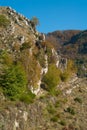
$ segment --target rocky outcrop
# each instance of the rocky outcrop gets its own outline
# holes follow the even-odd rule
[[[79,78],[74,73],[72,78],[70,78],[68,82],[64,82],[60,81],[59,85],[51,92],[50,90],[49,92],[43,89],[45,85],[42,81],[43,76],[45,76],[49,71],[49,67],[51,64],[60,70],[63,75],[64,69],[65,70],[67,70],[67,66],[68,62],[67,58],[63,57],[50,45],[48,43],[45,38],[45,35],[36,31],[36,30],[31,21],[11,8],[9,7],[0,7],[0,14],[4,15],[6,19],[10,21],[9,25],[4,27],[0,27],[0,79],[4,72],[2,67],[7,68],[7,64],[11,64],[9,66],[13,63],[17,66],[17,63],[21,64],[26,74],[27,82],[27,86],[28,90],[30,93],[26,92],[24,97],[25,102],[23,102],[23,100],[12,101],[6,97],[5,96],[2,89],[0,89],[0,130],[61,130],[68,129],[73,125],[72,130],[78,130],[82,129],[86,130],[87,129],[86,125],[87,123],[86,118],[87,112],[86,108],[87,104],[86,100],[85,100],[87,96],[86,92],[87,88],[87,79]],[[31,92],[37,96],[31,101],[30,97],[27,96],[31,95]],[[62,77],[64,81],[64,79],[66,75],[64,75]],[[24,95],[22,95],[22,99],[23,97]],[[75,109],[75,113],[74,111],[73,109]],[[80,97],[81,99],[77,98]],[[51,75],[53,74],[52,72]],[[13,79],[11,82],[12,83]],[[79,104],[82,103],[81,105]],[[80,115],[81,112],[81,117]],[[72,114],[77,114],[75,115]]]
[[[0,28],[0,32],[1,38],[0,36],[1,41],[0,46],[1,46],[1,50],[7,50],[7,52],[12,54],[16,59],[20,59],[21,56],[24,50],[26,55],[29,55],[27,56],[28,57],[24,56],[26,60],[26,65],[23,65],[26,67],[26,71],[28,71],[28,66],[34,64],[37,64],[37,70],[33,70],[35,69],[31,67],[32,74],[33,73],[33,79],[29,79],[31,78],[28,76],[29,78],[28,88],[30,88],[33,93],[37,95],[40,91],[40,87],[42,76],[48,72],[48,68],[49,64],[47,50],[47,45],[45,43],[45,34],[37,32],[32,26],[31,21],[22,15],[16,12],[16,11],[9,7],[0,7],[0,13],[5,16],[6,16],[7,19],[9,19],[10,23],[8,27],[4,28]],[[52,57],[54,57],[56,61],[55,60],[55,64],[58,68],[65,69],[67,65],[66,61],[64,62],[63,63],[64,59],[62,59],[60,55],[56,52],[54,48],[50,49],[52,50],[51,53]],[[39,54],[37,53],[41,53],[43,52],[45,53],[41,54],[43,58],[44,59],[39,58],[44,61],[44,66],[41,66],[41,65],[38,60],[34,58],[36,56],[33,56]],[[40,75],[35,77],[37,78],[35,79],[34,79],[35,76],[36,75]],[[32,59],[33,57],[35,61],[35,63],[34,62]],[[35,82],[33,85],[34,80],[35,80],[37,80]],[[25,50],[26,48],[28,50]],[[35,71],[39,70],[38,71],[38,72]],[[38,54],[33,54],[36,53]],[[25,64],[24,62],[23,64]],[[28,75],[30,74],[26,74]],[[37,50],[38,49],[40,50]],[[35,52],[36,51],[38,52]],[[35,65],[34,66],[35,68]]]

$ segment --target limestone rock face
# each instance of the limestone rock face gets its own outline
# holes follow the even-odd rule
[[[43,74],[46,74],[48,71],[48,65],[49,67],[48,58],[47,50],[47,46],[45,43],[45,35],[42,33],[40,33],[34,29],[33,28],[30,20],[25,17],[22,15],[18,13],[10,7],[0,7],[0,14],[1,14],[7,18],[10,22],[9,22],[8,26],[1,28],[0,26],[0,51],[4,51],[5,50],[12,55],[13,59],[17,61],[19,60],[20,61],[21,59],[23,66],[24,64],[25,69],[27,73],[28,81],[28,86],[32,91],[34,93],[37,95],[40,90],[40,85]],[[54,49],[53,47],[51,53],[51,54],[56,60],[55,64],[57,67],[64,68],[63,66],[66,66],[64,62],[64,65],[61,61],[61,58]],[[31,76],[28,74],[32,72]],[[41,64],[44,62],[44,65]],[[38,57],[38,55],[42,55]],[[40,57],[40,62],[39,60]]]
[[[38,38],[40,34],[40,33],[33,29],[32,24],[31,24],[31,21],[22,15],[16,12],[14,9],[11,8],[11,7],[0,7],[0,13],[3,16],[11,22],[8,24],[8,26],[5,27],[0,27],[0,51],[3,51],[6,50],[8,53],[11,53],[11,54],[14,60],[16,60],[21,58],[21,60],[24,60],[22,62],[26,62],[26,66],[25,66],[26,71],[29,71],[27,70],[30,64],[30,69],[32,69],[33,70],[34,71],[34,74],[36,75],[36,79],[35,79],[36,81],[35,81],[35,86],[37,86],[35,89],[37,88],[38,89],[38,85],[40,87],[40,85],[38,83],[39,82],[40,78],[41,75],[40,75],[40,72],[39,72],[41,68],[40,63],[39,65],[37,59],[34,58],[34,51],[36,53],[38,52],[38,48],[36,47],[36,41],[37,41],[37,39],[39,40],[39,38]],[[30,81],[30,78],[29,78],[29,84],[30,84],[30,82],[33,82],[33,79],[31,79],[31,81]],[[35,68],[35,66],[38,66],[36,67],[37,70],[36,71],[33,70]],[[32,64],[35,64],[35,65],[33,65],[33,67],[32,67]],[[40,76],[37,76],[37,73],[39,73],[38,75]],[[23,54],[25,50],[25,54]],[[39,70],[38,72],[36,72],[36,71]],[[23,59],[23,56],[24,56],[24,59]],[[33,61],[33,58],[34,58],[34,61]],[[27,75],[28,75],[28,72],[27,72]],[[25,63],[22,63],[25,64]],[[25,47],[25,46],[27,46]],[[36,52],[35,51],[36,51]],[[35,62],[34,61],[35,61]],[[33,63],[34,62],[34,63]],[[30,71],[31,71],[31,70]],[[35,74],[36,73],[36,74]],[[34,87],[34,86],[33,87]]]

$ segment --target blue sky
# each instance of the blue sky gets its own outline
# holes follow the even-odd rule
[[[10,6],[30,19],[32,16],[36,16],[39,20],[40,22],[40,26],[37,27],[38,31],[43,32],[45,33],[50,32],[57,30],[68,30],[72,29],[83,30],[87,29],[87,0],[0,0],[0,6]]]

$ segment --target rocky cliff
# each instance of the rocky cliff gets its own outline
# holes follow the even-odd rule
[[[85,99],[86,99],[86,90],[87,90],[86,86],[87,82],[86,78],[78,78],[76,74],[77,70],[74,64],[73,60],[65,58],[58,53],[54,48],[52,44],[45,39],[45,35],[37,31],[33,22],[9,7],[0,7],[0,103],[0,130],[59,130],[87,130],[86,123],[87,123],[86,116],[86,107],[87,103]],[[82,121],[82,126],[81,124]]]
[[[61,60],[62,62],[62,58],[58,55],[57,54],[53,47],[49,47],[51,46],[47,44],[45,40],[45,36],[44,34],[40,34],[35,28],[35,25],[32,26],[32,21],[31,21],[25,17],[18,13],[14,10],[9,7],[0,7],[0,17],[6,19],[7,19],[8,23],[5,27],[2,23],[2,25],[0,28],[0,51],[2,54],[5,50],[12,58],[13,62],[17,62],[20,61],[24,67],[25,70],[27,74],[28,80],[28,86],[36,95],[40,90],[41,78],[43,74],[47,73],[48,69],[48,63],[51,57],[54,57],[55,59],[55,63],[57,67],[60,66],[63,66]],[[66,61],[64,66],[67,66],[66,63],[67,65]],[[3,21],[3,22],[4,23],[6,21]],[[51,52],[48,52],[49,51]],[[49,53],[51,54],[48,54]],[[60,65],[59,64],[60,62]],[[33,74],[30,74],[31,73]]]

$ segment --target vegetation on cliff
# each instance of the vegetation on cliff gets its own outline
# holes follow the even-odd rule
[[[0,27],[6,27],[10,24],[10,20],[5,17],[7,16],[1,15],[0,16]]]
[[[86,48],[86,43],[83,42],[85,38],[86,41],[86,32],[80,33],[80,31],[72,31],[56,32],[53,34],[57,36],[56,40],[52,37],[48,41],[49,37],[46,41],[45,39],[45,35],[41,33],[37,32],[35,26],[37,25],[38,21],[29,20],[15,11],[9,7],[0,7],[0,17],[1,22],[0,31],[0,130],[10,130],[8,129],[15,130],[17,129],[22,130],[44,130],[42,129],[51,130],[80,130],[87,129],[87,122],[86,118],[87,112],[86,108],[87,104],[87,78],[83,76],[86,75],[87,71]],[[54,48],[52,42],[56,45],[57,41],[62,45],[58,45],[57,52]],[[79,52],[77,53],[78,48],[77,41],[83,43],[79,47]],[[70,40],[72,44],[68,43]],[[74,38],[73,35],[77,35]],[[6,22],[9,20],[10,22]],[[81,33],[78,35],[76,34]]]

